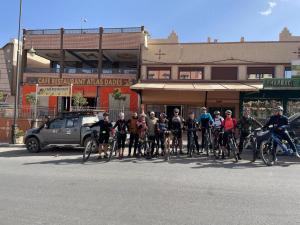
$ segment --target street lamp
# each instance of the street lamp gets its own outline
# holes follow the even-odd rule
[[[16,138],[17,122],[18,114],[19,96],[19,86],[20,68],[20,46],[21,26],[22,8],[22,0],[20,0],[19,3],[19,10],[18,29],[18,43],[17,56],[16,69],[17,67],[16,80],[16,88],[14,106],[14,115],[12,129],[12,143],[16,144]]]

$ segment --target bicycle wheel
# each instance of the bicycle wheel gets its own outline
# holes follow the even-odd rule
[[[207,157],[209,157],[209,139],[208,135],[205,135],[205,148],[204,146]]]
[[[235,160],[235,162],[238,162],[237,149],[237,147],[233,139],[230,139],[229,144],[230,151],[231,151]]]
[[[261,157],[265,165],[270,166],[272,166],[274,163],[274,157],[275,159],[274,155],[272,143],[272,140],[270,140],[263,142],[261,145],[260,154],[261,152]]]
[[[112,158],[113,153],[116,151],[116,146],[117,142],[118,141],[114,140],[110,143],[109,148],[109,155],[107,159],[107,162],[109,162]]]
[[[92,140],[89,140],[83,152],[83,163],[87,161],[89,158],[91,154],[95,149],[97,145],[96,145],[94,140],[90,139]]]

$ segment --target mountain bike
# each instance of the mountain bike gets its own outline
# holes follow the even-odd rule
[[[288,144],[287,141],[283,140],[279,134],[275,132],[275,128],[273,127],[269,127],[270,136],[267,141],[263,142],[261,146],[261,157],[266,166],[270,166],[274,165],[276,161],[277,157],[277,149],[275,149],[274,144],[276,143],[277,145],[286,155],[293,156],[295,155],[293,151]],[[296,144],[300,142],[297,138],[292,138],[292,141]],[[298,147],[297,150],[300,155],[300,150]]]
[[[98,142],[99,136],[98,131],[94,130],[91,132],[91,136],[85,147],[84,151],[83,152],[83,158],[82,160],[84,164],[88,159],[89,159],[91,154],[94,153],[94,154],[98,153],[99,141]]]

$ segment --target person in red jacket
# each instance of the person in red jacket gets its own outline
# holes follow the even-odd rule
[[[235,118],[232,118],[232,111],[230,110],[226,110],[225,113],[226,117],[225,118],[222,122],[222,126],[224,131],[223,138],[223,144],[222,159],[224,159],[225,158],[224,149],[226,149],[228,142],[228,137],[231,133],[232,134],[234,135],[236,127],[237,127],[237,122]],[[239,153],[238,156],[240,159]],[[229,154],[229,151],[228,152]]]

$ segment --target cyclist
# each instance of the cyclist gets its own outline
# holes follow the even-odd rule
[[[104,152],[104,158],[106,158],[108,157],[107,152],[108,148],[108,144],[111,130],[112,130],[112,124],[109,120],[109,114],[106,112],[104,112],[103,117],[103,119],[90,126],[90,128],[98,126],[100,127],[99,138],[99,145],[98,147],[99,155],[98,159],[101,159],[101,153]]]
[[[205,133],[208,132],[209,136],[210,139],[211,137],[210,131],[210,127],[213,123],[213,120],[211,114],[207,112],[207,108],[205,107],[203,107],[201,108],[202,112],[200,116],[199,116],[197,120],[200,124],[201,125],[202,137],[202,147],[201,152],[202,154],[205,144],[204,146],[205,137]]]
[[[125,143],[127,135],[127,123],[125,119],[125,116],[123,112],[122,111],[119,115],[119,121],[118,119],[115,125],[114,125],[113,129],[117,128],[118,130],[118,134],[117,139],[118,145],[119,159],[122,159],[123,157],[125,147]]]
[[[294,152],[297,158],[300,158],[300,156],[293,141],[292,140],[286,128],[289,124],[288,118],[287,117],[283,115],[283,107],[281,106],[279,106],[274,109],[274,115],[270,117],[270,118],[266,124],[265,124],[264,128],[269,127],[271,124],[274,128],[274,131],[276,135],[277,135],[281,138],[287,141],[290,146]],[[277,144],[274,140],[273,148],[274,146],[273,152],[276,153]],[[276,154],[274,154],[274,159],[276,162]]]
[[[228,139],[230,134],[234,135],[237,124],[236,119],[234,118],[232,118],[232,111],[230,110],[226,110],[225,112],[226,118],[223,120],[222,125],[223,130],[224,128],[223,140],[222,147],[223,145],[222,158],[223,160],[225,157],[224,151],[228,145]],[[229,155],[229,150],[228,153]]]
[[[142,155],[141,148],[141,142],[145,140],[146,138],[148,128],[146,120],[146,116],[143,112],[142,115],[141,113],[137,122],[138,134],[139,139],[138,148],[138,156],[140,157]]]
[[[164,113],[160,113],[160,117],[156,125],[156,130],[157,140],[158,148],[161,147],[162,153],[164,156],[165,152],[165,139],[166,133],[168,130],[168,120],[166,118],[166,114]]]
[[[253,129],[254,125],[261,127],[262,125],[254,118],[250,116],[250,109],[245,107],[242,118],[238,121],[237,126],[240,131],[240,138],[238,147],[239,149],[239,153],[238,157],[240,161],[241,157],[241,156],[243,149],[243,145],[245,140],[247,136],[249,136]]]
[[[129,148],[128,157],[131,157],[131,153],[132,145],[134,149],[133,156],[136,157],[136,152],[138,144],[138,131],[137,126],[138,116],[137,112],[134,112],[132,115],[131,120],[130,118],[127,122],[128,129],[130,134]]]
[[[192,139],[193,137],[196,147],[197,152],[199,155],[199,151],[200,147],[199,147],[197,131],[198,127],[198,123],[195,118],[195,114],[194,112],[190,112],[189,114],[189,118],[186,120],[187,134],[187,154],[189,154],[191,156],[192,153],[190,147],[191,149],[191,144],[193,140]]]
[[[219,112],[218,110],[214,112],[213,127],[212,131],[213,135],[214,145],[214,150],[217,150],[217,144],[220,146],[222,145],[222,123],[224,120],[225,119],[221,116],[220,115],[220,110]],[[216,143],[214,142],[218,141],[218,143]],[[216,155],[214,155],[217,157],[220,157]],[[220,152],[219,153],[220,155]]]
[[[150,116],[147,120],[148,130],[148,139],[150,142],[150,147],[151,151],[150,153],[150,157],[153,157],[155,144],[156,142],[156,125],[158,120],[159,119],[155,117],[155,113],[152,111],[150,112]],[[158,152],[154,153],[157,154],[157,153]]]
[[[179,114],[179,110],[180,109],[176,108],[174,110],[174,115],[170,121],[170,127],[172,131],[173,135],[173,138],[172,145],[174,148],[174,142],[175,138],[177,138],[179,146],[180,152],[178,153],[183,154],[182,149],[182,132],[184,120]]]

